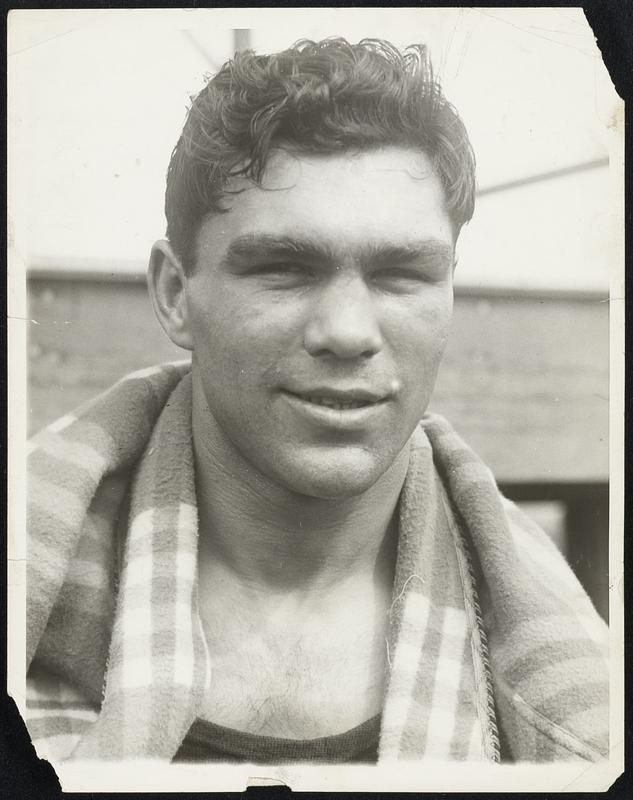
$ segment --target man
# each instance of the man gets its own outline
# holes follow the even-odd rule
[[[396,759],[489,760],[599,759],[607,755],[607,690],[602,627],[585,593],[548,539],[498,494],[492,476],[442,418],[425,416],[450,326],[455,243],[474,206],[474,159],[462,122],[442,94],[421,46],[401,53],[385,42],[308,41],[275,56],[240,53],[196,96],[170,163],[166,192],[167,237],[153,247],[147,280],[157,318],[173,342],[192,352],[192,362],[137,372],[42,434],[32,455],[29,584],[30,731],[43,752],[59,759],[153,757],[166,760],[380,762]]]

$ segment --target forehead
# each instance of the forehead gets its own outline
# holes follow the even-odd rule
[[[446,210],[444,190],[426,154],[416,150],[392,147],[378,150],[322,155],[308,155],[280,149],[272,152],[260,186],[245,178],[234,179],[228,186],[225,204],[230,213],[210,216],[203,221],[199,236],[199,247],[220,249],[234,238],[245,234],[304,235],[327,242],[330,249],[347,251],[364,247],[369,243],[419,241],[426,238],[452,243],[451,221]]]

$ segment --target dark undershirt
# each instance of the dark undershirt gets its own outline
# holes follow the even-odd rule
[[[276,764],[292,762],[327,763],[376,763],[377,759],[381,714],[374,717],[349,731],[332,736],[303,740],[286,739],[252,734],[228,728],[199,719],[193,723],[174,758],[173,762],[210,762]]]

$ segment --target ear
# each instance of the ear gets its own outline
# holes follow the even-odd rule
[[[153,245],[148,266],[147,285],[155,313],[163,329],[174,344],[188,350],[193,350],[193,341],[190,333],[186,293],[186,285],[187,279],[180,260],[176,255],[168,241],[160,240]]]

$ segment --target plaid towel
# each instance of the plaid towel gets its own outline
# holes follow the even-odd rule
[[[54,759],[172,758],[194,720],[212,678],[213,654],[208,652],[197,606],[197,517],[191,431],[191,382],[188,364],[180,363],[143,370],[125,378],[100,397],[48,427],[33,441],[29,458],[29,537],[27,583],[27,723],[40,756]],[[399,505],[399,543],[387,649],[388,671],[380,737],[379,762],[397,759],[500,760],[499,727],[510,758],[531,761],[606,757],[608,750],[608,694],[604,627],[574,575],[549,539],[499,494],[491,473],[442,418],[428,415],[412,437],[410,465]]]

